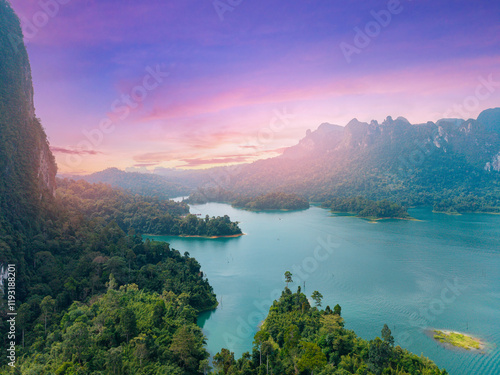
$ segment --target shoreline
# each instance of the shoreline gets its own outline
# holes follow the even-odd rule
[[[412,217],[391,217],[373,218],[360,217],[358,218],[364,219],[375,222],[377,221],[384,220],[388,220],[393,219],[398,220],[417,221],[423,221]]]
[[[452,213],[445,211],[438,211],[432,210],[432,213],[444,214],[452,216],[461,216],[464,214],[483,214],[496,215],[500,215],[500,212],[491,212],[473,211],[460,213],[458,212],[450,212]]]
[[[371,222],[375,222],[383,220],[389,220],[393,219],[398,220],[419,221],[423,221],[422,220],[414,218],[410,216],[406,217],[383,217],[379,218],[375,217],[366,217],[360,216],[354,213],[345,212],[331,211],[330,211],[333,215],[338,216],[344,216],[353,217],[366,220]]]
[[[484,340],[472,335],[457,331],[444,329],[443,330],[430,328],[424,332],[438,344],[448,349],[456,350],[460,350],[482,352],[487,348],[487,344]],[[472,344],[467,345],[463,344],[459,345],[452,342],[442,341],[435,336],[444,336],[449,339],[452,335],[456,336],[459,335],[466,339],[468,339],[477,345],[477,347],[470,345]]]
[[[242,233],[240,234],[228,235],[216,236],[212,236],[192,235],[171,235],[165,234],[167,235],[149,234],[144,234],[145,236],[156,237],[172,237],[193,238],[213,239],[224,238],[235,238],[240,237],[244,235],[246,235],[246,233]]]
[[[311,207],[304,208],[290,209],[257,209],[241,207],[233,206],[231,205],[233,208],[247,211],[254,212],[284,212],[303,211],[307,210]]]

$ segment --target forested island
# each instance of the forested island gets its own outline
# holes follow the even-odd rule
[[[498,214],[500,213],[499,200],[497,196],[493,194],[487,194],[483,197],[478,197],[470,194],[466,195],[465,194],[457,197],[446,198],[435,203],[432,210],[435,212],[451,214],[476,213],[483,213]]]
[[[58,181],[57,195],[63,203],[75,215],[82,213],[89,219],[100,219],[110,222],[115,222],[120,229],[127,233],[131,230],[142,234],[196,236],[216,237],[241,235],[243,233],[236,222],[232,222],[228,216],[218,217],[208,217],[200,218],[195,215],[189,214],[189,208],[186,203],[141,196],[128,193],[105,184],[91,184],[83,180],[75,181],[66,179]]]
[[[369,341],[359,338],[353,331],[345,329],[340,306],[336,305],[333,310],[328,306],[322,311],[322,294],[316,290],[311,297],[316,306],[311,307],[308,299],[299,287],[295,294],[286,286],[279,300],[273,302],[268,315],[254,339],[252,352],[243,354],[242,358],[235,359],[234,354],[227,349],[223,349],[214,356],[215,373],[229,375],[272,374],[288,375],[297,374],[337,375],[364,374],[368,375],[395,374],[446,375],[448,371],[439,369],[432,361],[427,358],[413,354],[395,344],[391,331],[387,325],[382,328],[381,336]]]
[[[256,196],[258,197],[240,197],[232,202],[232,207],[241,208],[252,210],[297,210],[306,209],[310,207],[308,200],[295,194],[290,194],[279,192],[275,192]]]
[[[234,207],[252,210],[297,210],[306,209],[310,207],[308,200],[300,195],[292,193],[276,192],[272,192],[258,195],[246,194],[238,194],[220,187],[199,187],[187,198],[187,203],[196,204],[202,204],[210,202],[226,203],[230,204]]]
[[[327,201],[322,204],[322,207],[328,208],[335,213],[339,213],[352,214],[362,218],[373,219],[371,220],[390,218],[407,219],[411,218],[408,213],[406,208],[396,203],[391,202],[387,200],[374,201],[361,197],[354,197],[350,198],[337,198]]]

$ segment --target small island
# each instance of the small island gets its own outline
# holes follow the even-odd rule
[[[406,208],[396,203],[386,200],[375,201],[367,199],[363,197],[344,197],[342,198],[336,198],[324,202],[321,206],[324,208],[328,208],[334,213],[355,215],[358,217],[371,220],[392,219],[402,219],[411,220],[412,218],[408,213]]]
[[[454,331],[444,330],[433,330],[429,333],[432,335],[433,339],[443,344],[467,350],[483,350],[485,347],[485,343],[481,340],[473,336]]]
[[[256,197],[251,197],[247,196],[243,197],[238,197],[232,204],[233,207],[251,210],[301,210],[310,208],[309,202],[307,199],[296,194],[291,194],[280,192],[271,193],[260,195]]]

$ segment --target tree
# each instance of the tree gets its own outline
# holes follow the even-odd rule
[[[301,342],[303,353],[299,360],[297,364],[300,371],[309,370],[313,374],[314,370],[323,368],[327,363],[327,359],[325,355],[317,344],[308,342]]]
[[[28,323],[29,324],[33,317],[33,313],[31,307],[28,303],[23,303],[19,308],[17,312],[17,321],[19,325],[22,330],[22,345],[24,348],[25,344],[25,331],[28,327]]]
[[[108,290],[116,289],[118,285],[114,276],[112,272],[109,277],[109,282],[105,284],[107,284]]]
[[[320,292],[316,291],[314,291],[311,296],[312,299],[314,300],[317,307],[321,307],[321,304],[323,296]]]
[[[118,329],[121,334],[121,336],[126,338],[128,344],[130,338],[135,336],[137,333],[137,325],[136,316],[133,310],[127,307],[121,311],[120,316],[120,321]]]
[[[391,349],[388,343],[384,341],[377,337],[375,340],[370,341],[369,350],[368,354],[370,365],[370,369],[376,374],[380,374],[387,364],[390,358],[391,353]]]
[[[300,342],[301,336],[300,331],[297,325],[292,324],[286,329],[284,339],[284,345],[285,349],[289,350],[294,348],[297,347],[298,343]]]
[[[336,315],[342,316],[341,315],[341,306],[338,304],[337,303],[334,307],[333,313]]]
[[[77,322],[70,327],[69,327],[63,337],[62,347],[65,358],[73,362],[76,360],[81,364],[84,359],[86,358],[88,349],[90,345],[90,337],[88,329],[86,325],[82,322]]]
[[[255,335],[254,337],[254,341],[253,343],[256,349],[259,350],[260,356],[260,361],[259,365],[263,364],[262,363],[262,344],[268,340],[270,336],[268,332],[263,330],[259,330]]]
[[[55,305],[55,301],[51,296],[47,296],[46,295],[40,304],[40,307],[44,321],[44,332],[46,336],[47,326],[47,322],[53,314],[54,312]]]
[[[207,375],[212,368],[210,365],[209,359],[205,359],[201,361],[200,360],[199,371],[201,373],[203,373],[203,375]]]
[[[285,275],[285,279],[287,288],[288,288],[288,284],[292,282],[293,282],[292,277],[292,273],[290,271],[286,271],[284,275]]]
[[[394,346],[394,338],[390,329],[387,324],[384,324],[384,325],[381,331],[381,335],[384,342],[388,343],[390,346]]]
[[[122,347],[117,347],[119,348],[110,348],[106,359],[106,366],[108,370],[109,371],[113,374],[115,375],[119,375],[123,374],[122,350]]]
[[[224,347],[221,351],[214,356],[213,361],[214,366],[216,369],[218,374],[222,373],[223,374],[227,374],[230,368],[235,364],[234,353],[225,348]]]
[[[177,356],[179,364],[187,371],[192,372],[198,370],[198,364],[197,357],[203,354],[200,349],[200,343],[188,327],[182,326],[175,332],[169,349]]]

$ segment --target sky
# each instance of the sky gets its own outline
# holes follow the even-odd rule
[[[353,118],[363,121],[383,121],[387,116],[407,118],[411,123],[421,123],[447,117],[474,118],[485,108],[500,107],[500,2],[488,0],[400,0],[379,1],[369,0],[98,0],[10,0],[20,18],[31,64],[35,93],[36,112],[46,130],[61,173],[86,174],[112,167],[128,170],[152,171],[156,168],[201,168],[250,162],[279,155],[284,148],[296,144],[307,131],[327,122],[344,126]]]

